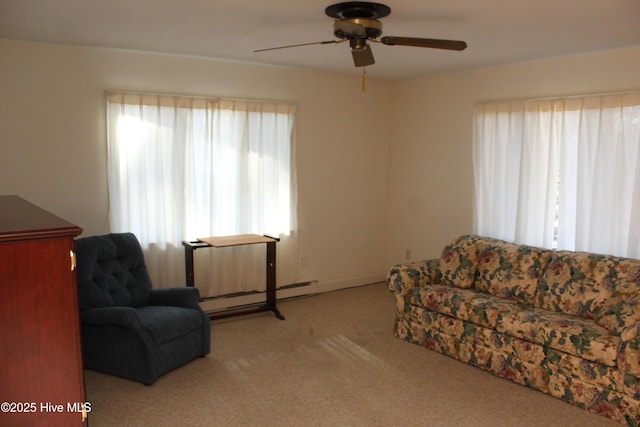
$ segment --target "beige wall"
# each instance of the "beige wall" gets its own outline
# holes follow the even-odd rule
[[[473,210],[472,131],[472,109],[475,104],[485,101],[599,93],[632,90],[640,90],[640,47],[636,47],[525,63],[513,64],[462,72],[428,76],[396,82],[393,87],[393,117],[390,159],[390,191],[391,197],[389,263],[403,261],[409,248],[414,259],[437,257],[446,243],[460,234],[472,232]]]
[[[360,93],[360,74],[344,76],[307,71],[103,49],[60,46],[0,39],[0,194],[17,194],[85,228],[84,236],[109,232],[106,178],[106,145],[103,92],[110,89],[295,101],[300,107],[297,124],[299,193],[300,255],[305,261],[303,280],[318,280],[322,291],[381,280],[392,263],[403,261],[409,249],[413,260],[438,256],[444,244],[457,235],[472,232],[473,204],[473,181],[471,159],[472,109],[477,102],[500,99],[567,95],[640,89],[640,47],[423,77],[393,82],[369,79],[365,96]]]
[[[110,89],[292,101],[300,106],[297,123],[297,160],[299,183],[300,256],[305,258],[302,280],[317,280],[326,289],[372,282],[383,278],[387,268],[385,257],[388,182],[389,82],[370,79],[364,97],[360,92],[360,75],[341,76],[299,70],[103,49],[73,47],[5,40],[0,39],[0,194],[17,194],[85,228],[84,236],[108,232],[108,201],[106,177],[106,149],[104,91]]]

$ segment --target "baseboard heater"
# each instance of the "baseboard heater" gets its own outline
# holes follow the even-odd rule
[[[200,306],[207,314],[214,314],[223,313],[226,311],[235,310],[257,306],[264,304],[266,291],[254,291],[252,292],[243,292],[221,295],[213,297],[207,297],[201,298]],[[318,286],[317,281],[310,281],[308,282],[288,285],[276,289],[276,300],[280,301],[314,295],[318,293]]]

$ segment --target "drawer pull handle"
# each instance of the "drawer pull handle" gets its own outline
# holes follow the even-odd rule
[[[76,268],[76,255],[73,250],[70,250],[71,266],[71,271],[74,271]]]

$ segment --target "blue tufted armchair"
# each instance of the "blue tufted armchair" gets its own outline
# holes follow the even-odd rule
[[[148,385],[153,384],[159,376],[179,367],[198,357],[203,357],[210,352],[210,319],[199,306],[199,289],[185,287],[153,290],[138,239],[130,232],[77,239],[76,244],[78,291],[84,364],[86,368],[138,381]]]

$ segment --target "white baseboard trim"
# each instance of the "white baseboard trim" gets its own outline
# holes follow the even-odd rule
[[[356,287],[386,281],[387,272],[377,274],[367,275],[327,282],[322,282],[318,284],[318,292],[322,293],[327,292],[354,287]]]
[[[281,300],[294,298],[328,292],[376,283],[386,280],[386,273],[381,273],[377,274],[361,276],[321,283],[314,281],[301,284],[288,286],[281,288],[276,291],[276,296],[277,300]],[[204,311],[208,313],[265,303],[266,296],[264,292],[252,293],[219,297],[206,299],[200,302],[200,306]]]
[[[206,299],[200,302],[200,306],[206,313],[252,305],[258,305],[266,302],[266,292],[257,292],[238,295],[226,296]],[[309,282],[303,284],[284,287],[276,290],[276,299],[279,300],[294,298],[318,293],[318,286],[317,282]]]

